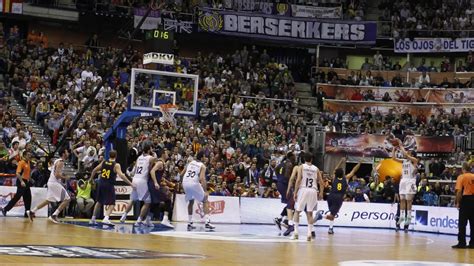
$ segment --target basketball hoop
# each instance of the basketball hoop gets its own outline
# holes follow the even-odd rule
[[[173,104],[161,104],[160,106],[159,104],[159,109],[162,114],[161,120],[163,121],[161,122],[169,122],[171,126],[172,125],[175,126],[176,124],[176,120],[174,116],[175,114],[178,110],[178,106]]]

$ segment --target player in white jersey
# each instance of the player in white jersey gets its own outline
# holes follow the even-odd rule
[[[188,201],[188,231],[196,228],[193,224],[192,216],[193,212],[194,200],[196,200],[203,203],[203,207],[205,215],[205,229],[212,229],[216,228],[210,223],[209,212],[208,195],[206,187],[206,181],[205,176],[206,168],[204,164],[200,161],[203,157],[203,153],[201,152],[197,154],[197,159],[189,162],[185,169],[182,183],[183,189],[185,193],[185,200]]]
[[[305,211],[307,216],[308,228],[307,241],[311,241],[312,237],[313,217],[313,211],[316,211],[318,200],[318,182],[321,188],[319,196],[322,200],[324,184],[321,173],[317,167],[312,164],[312,153],[305,153],[304,157],[306,162],[298,168],[298,174],[295,186],[294,199],[295,197],[295,213],[293,217],[294,221],[294,230],[293,239],[298,239],[298,235],[299,217],[301,212]]]
[[[398,141],[400,150],[405,158],[403,159],[396,159],[396,148],[393,149],[392,154],[392,158],[402,163],[402,176],[399,185],[400,211],[400,217],[397,223],[397,229],[404,226],[406,232],[411,222],[411,217],[412,203],[415,196],[417,192],[416,183],[416,174],[417,170],[418,160],[414,151],[410,152],[407,152],[401,143],[401,141]]]
[[[68,178],[63,174],[64,162],[69,156],[69,153],[67,149],[63,149],[60,154],[61,157],[55,161],[52,167],[50,176],[48,180],[47,187],[47,196],[46,200],[41,203],[37,206],[31,209],[31,211],[27,211],[27,215],[32,222],[35,216],[35,212],[40,209],[46,206],[50,203],[57,202],[62,202],[52,215],[48,218],[51,222],[56,223],[60,223],[57,217],[63,209],[67,207],[70,201],[70,197],[67,191],[63,185],[60,180],[65,180]]]
[[[130,201],[127,207],[120,220],[122,222],[124,222],[128,213],[133,205],[133,203],[138,201],[143,202],[143,206],[141,208],[139,216],[135,224],[137,226],[143,225],[143,221],[148,213],[151,201],[150,193],[149,191],[147,182],[150,177],[150,171],[155,162],[157,158],[152,155],[152,149],[151,145],[147,143],[148,144],[144,144],[142,154],[137,158],[134,169],[134,175],[132,179],[132,183],[134,187],[130,196]],[[152,225],[151,221],[148,221],[148,225]]]

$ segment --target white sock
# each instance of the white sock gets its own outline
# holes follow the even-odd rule
[[[210,217],[208,213],[207,215],[206,213],[205,218],[206,223],[210,223]]]
[[[194,222],[192,220],[192,215],[188,215],[188,222],[190,223]]]
[[[168,212],[164,212],[163,218],[162,221],[168,221],[169,220],[168,216]]]
[[[401,210],[400,213],[400,219],[405,219],[406,213],[406,211],[405,210]]]
[[[58,216],[60,212],[59,211],[57,208],[56,211],[51,215],[54,216]]]
[[[294,222],[294,234],[298,235],[298,230],[299,222]]]
[[[311,236],[311,234],[313,230],[313,224],[308,224],[308,236]]]
[[[142,219],[140,215],[137,220],[137,224],[138,223],[142,222]]]
[[[39,209],[37,207],[33,207],[35,208],[31,209],[31,213],[32,211],[33,213],[37,211]]]
[[[127,214],[128,213],[123,213],[121,217],[121,220],[126,220]]]
[[[288,220],[288,224],[291,226],[294,225],[294,221],[292,220]]]
[[[332,219],[329,223],[329,228],[332,229],[334,224],[334,222]]]
[[[95,222],[96,220],[96,216],[95,215],[91,217],[91,221]]]
[[[109,220],[110,217],[109,216],[105,216],[104,219],[105,220]]]
[[[151,215],[147,215],[147,216],[145,220],[146,223],[150,223],[152,219],[152,216]]]

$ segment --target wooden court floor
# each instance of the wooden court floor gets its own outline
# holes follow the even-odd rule
[[[24,256],[0,255],[0,265],[18,264],[25,265],[112,265],[120,264],[129,265],[336,265],[340,262],[354,260],[400,260],[463,263],[474,263],[474,250],[452,250],[450,246],[456,243],[456,237],[433,234],[411,233],[405,234],[387,230],[342,229],[336,227],[336,235],[327,236],[327,227],[316,227],[317,239],[309,244],[305,242],[276,242],[272,240],[286,238],[278,237],[276,228],[271,226],[251,226],[248,232],[254,232],[260,230],[266,234],[276,236],[252,241],[236,241],[188,238],[184,229],[185,224],[178,224],[177,231],[168,231],[161,234],[128,234],[99,230],[68,224],[53,224],[44,219],[36,219],[32,224],[24,218],[0,218],[0,243],[2,247],[10,245],[54,245],[140,249],[171,253],[200,255],[204,257],[194,258],[122,259],[89,259],[67,258],[51,258]],[[222,231],[232,231],[234,227],[239,227],[234,236],[247,231],[241,225],[227,226],[217,225],[216,234],[228,234]],[[300,234],[304,235],[306,228],[302,227]],[[180,237],[173,237],[174,233]]]

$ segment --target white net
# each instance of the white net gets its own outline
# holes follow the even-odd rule
[[[159,105],[159,109],[162,114],[162,117],[160,118],[162,122],[167,122],[171,125],[176,127],[176,123],[175,114],[178,110],[178,108],[176,105],[168,104],[161,104],[163,105]]]

